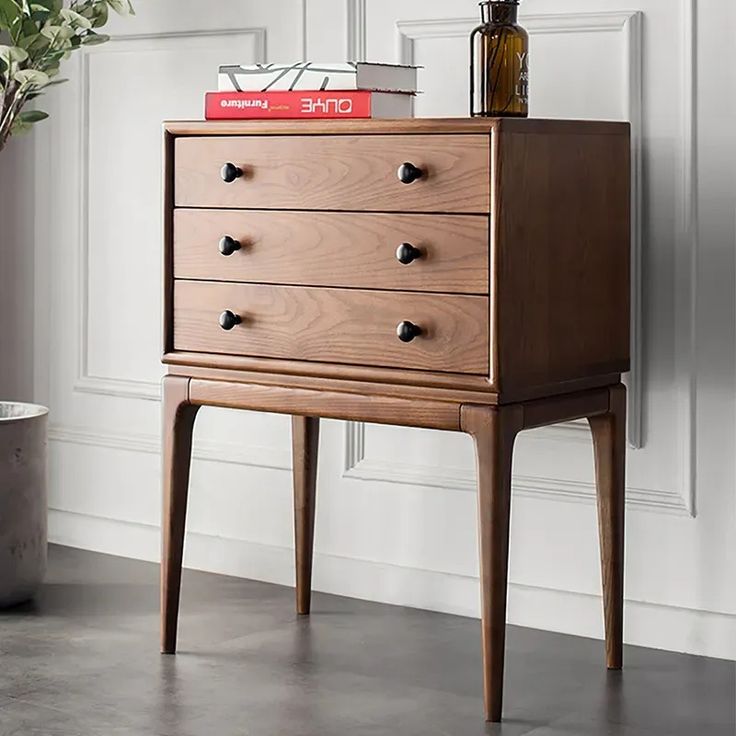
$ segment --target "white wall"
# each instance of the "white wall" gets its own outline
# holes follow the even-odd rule
[[[33,141],[26,138],[11,141],[0,157],[0,400],[31,400],[33,396],[34,342],[34,235],[33,208],[28,206],[33,197],[34,155]]]
[[[207,4],[163,0],[140,4],[137,18],[116,23],[117,39],[76,58],[67,69],[73,81],[45,100],[53,121],[36,130],[35,377],[36,396],[52,405],[51,537],[62,543],[155,560],[159,542],[158,442],[160,323],[160,120],[200,116],[202,91],[214,84],[216,63],[302,58],[412,61],[424,65],[418,115],[466,114],[467,36],[476,19],[476,0],[396,0],[390,3],[361,0],[212,0]],[[730,2],[682,0],[523,0],[523,21],[532,34],[533,115],[632,119],[635,136],[635,224],[634,369],[629,379],[631,402],[628,508],[626,641],[736,659],[736,565],[734,290],[736,166],[733,39],[736,13]],[[320,590],[477,616],[478,606],[474,481],[471,442],[462,435],[326,421],[322,438],[314,584]],[[520,438],[515,469],[510,610],[512,623],[599,637],[602,631],[591,443],[585,427],[572,425],[530,433]],[[288,418],[206,409],[198,421],[186,557],[189,566],[291,584],[293,577]]]

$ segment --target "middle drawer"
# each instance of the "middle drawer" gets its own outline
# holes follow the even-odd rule
[[[261,211],[177,209],[174,214],[174,274],[176,278],[282,284],[478,294],[488,295],[488,217],[468,215],[415,215]]]

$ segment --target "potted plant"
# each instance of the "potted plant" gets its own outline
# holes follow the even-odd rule
[[[64,82],[58,76],[61,62],[84,45],[104,43],[109,37],[98,31],[107,23],[110,9],[124,16],[134,13],[130,0],[0,0],[0,154],[11,137],[29,130],[36,123],[46,118],[47,114],[37,108],[34,102],[47,88]],[[46,434],[47,408],[16,402],[0,402],[0,606],[9,606],[30,598],[41,582],[45,571],[47,539],[46,476]]]

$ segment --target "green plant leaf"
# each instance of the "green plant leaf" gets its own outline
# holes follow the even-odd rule
[[[0,30],[11,30],[18,18],[22,17],[22,11],[20,6],[13,0],[0,0]]]
[[[109,35],[90,32],[81,38],[84,45],[96,45],[104,43],[110,40],[110,36]]]
[[[8,46],[0,45],[0,58],[3,58],[6,62],[10,59],[10,62],[22,62],[28,59],[28,54],[26,50],[18,46]]]
[[[62,3],[55,0],[35,0],[30,6],[32,11],[37,9],[40,10],[44,10],[50,12],[54,11],[58,11],[62,8]]]
[[[23,37],[30,35],[34,35],[38,33],[40,28],[42,24],[37,23],[33,19],[29,17],[25,17],[22,22],[20,38],[19,41],[23,42]],[[20,45],[26,45],[21,43]]]
[[[23,123],[32,124],[48,118],[50,116],[46,112],[39,110],[30,110],[22,112],[18,115],[18,119]]]
[[[25,36],[21,41],[24,47],[31,55],[34,51],[38,51],[48,46],[48,40],[39,33],[35,33]]]
[[[106,3],[103,2],[93,7],[92,14],[92,24],[95,29],[103,26],[108,22],[109,14],[109,9]]]
[[[67,23],[75,28],[90,29],[92,26],[91,21],[79,13],[67,8],[65,8],[60,11],[60,17]]]
[[[50,80],[48,75],[44,72],[36,69],[21,69],[14,74],[13,77],[17,82],[19,82],[22,88],[33,87],[43,87],[48,84]]]
[[[42,89],[31,93],[26,95],[25,100],[29,101],[33,100],[43,95],[49,87],[56,85],[62,84],[68,81],[67,79],[58,79],[51,82]]]
[[[31,5],[31,13],[28,19],[30,21],[40,27],[50,16],[51,12],[42,6],[35,4]]]
[[[134,11],[132,6],[129,0],[107,0],[107,4],[117,13],[124,16],[127,15],[134,15]]]
[[[24,123],[17,118],[16,118],[11,127],[11,135],[16,136],[29,132],[31,128],[31,124],[27,123]]]
[[[61,26],[49,22],[45,24],[40,33],[47,38],[52,41],[57,38],[58,38],[61,32]]]
[[[49,117],[46,112],[39,110],[26,110],[18,114],[13,122],[11,130],[13,135],[24,133],[29,131],[34,124],[43,120]]]
[[[109,22],[110,9],[123,16],[135,15],[132,0],[0,0],[0,90],[0,101],[8,93],[17,103],[12,108],[12,113],[4,116],[1,148],[7,139],[9,126],[12,134],[26,132],[37,122],[48,117],[45,112],[37,110],[18,111],[18,107],[44,94],[47,87],[63,83],[68,80],[56,78],[62,60],[69,58],[79,46],[102,44],[109,40],[109,36],[95,31]],[[10,111],[4,100],[0,105],[5,107],[5,113]]]

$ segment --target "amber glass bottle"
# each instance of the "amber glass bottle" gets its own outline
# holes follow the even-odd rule
[[[502,116],[523,117],[528,116],[528,34],[517,22],[518,0],[488,0],[480,3],[482,23],[471,33],[470,112],[472,116],[498,117]]]

